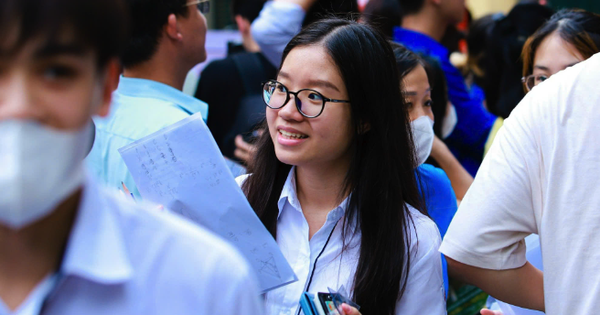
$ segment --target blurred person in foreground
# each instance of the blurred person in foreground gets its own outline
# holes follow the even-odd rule
[[[524,80],[531,90],[513,111],[500,130],[472,185],[449,228],[440,250],[448,259],[451,275],[478,286],[497,299],[519,306],[544,311],[548,314],[593,314],[598,309],[600,273],[596,262],[600,259],[600,244],[594,238],[600,228],[600,221],[597,210],[600,199],[598,188],[600,184],[597,162],[600,151],[596,123],[600,116],[594,106],[600,101],[600,94],[596,87],[599,79],[600,55],[596,54],[585,61],[593,52],[597,52],[600,43],[598,15],[583,11],[561,11],[555,15],[527,41],[524,51],[524,73],[534,72],[532,79]],[[544,273],[526,261],[526,249],[523,239],[533,233],[540,235]],[[492,314],[489,310],[481,314]]]
[[[455,25],[464,18],[465,0],[400,0],[402,16],[401,27],[395,28],[394,40],[404,45],[415,52],[431,56],[439,61],[446,77],[450,102],[455,106],[458,121],[455,128],[445,141],[454,154],[471,175],[475,174],[483,157],[484,147],[491,129],[497,118],[486,110],[480,100],[472,98],[468,90],[463,77],[459,70],[450,63],[449,52],[441,43],[448,26]]]
[[[235,145],[234,140],[238,134],[250,134],[254,126],[264,119],[264,106],[261,95],[262,91],[261,83],[273,78],[276,74],[277,69],[263,56],[258,45],[254,40],[250,31],[251,24],[258,15],[264,4],[265,0],[232,0],[232,12],[243,41],[240,51],[229,50],[226,58],[209,63],[202,72],[195,95],[195,97],[209,103],[211,107],[207,125],[211,132],[224,156],[231,159],[248,160],[247,156],[234,156]]]
[[[83,159],[92,140],[89,131],[91,114],[107,115],[119,67],[117,56],[125,41],[126,19],[124,6],[117,0],[2,0],[0,4],[0,131],[0,257],[0,314],[90,314],[239,314],[241,309],[249,314],[261,314],[255,280],[246,262],[232,247],[209,232],[166,212],[156,212],[103,190],[84,173]]]
[[[200,111],[206,121],[208,113],[208,104],[181,92],[188,70],[206,59],[205,41],[206,31],[206,21],[202,12],[207,13],[209,9],[208,1],[186,0],[126,0],[131,18],[132,32],[121,58],[124,69],[118,87],[115,92],[111,111],[106,118],[95,118],[96,130],[96,141],[88,159],[88,164],[95,176],[105,184],[112,188],[120,188],[125,184],[135,196],[140,197],[136,185],[120,155],[118,149]]]

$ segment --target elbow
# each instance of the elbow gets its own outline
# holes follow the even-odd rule
[[[472,274],[477,268],[457,261],[449,257],[444,256],[447,262],[448,272],[449,276],[461,282],[469,284],[474,284]]]

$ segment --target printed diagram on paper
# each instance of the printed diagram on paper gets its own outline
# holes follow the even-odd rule
[[[119,150],[143,198],[162,205],[174,212],[178,213],[211,230],[234,245],[246,258],[257,274],[263,293],[298,280],[272,236],[254,212],[230,172],[224,159],[200,115],[196,114],[131,144]]]

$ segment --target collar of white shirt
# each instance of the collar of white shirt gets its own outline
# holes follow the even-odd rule
[[[101,196],[99,187],[88,177],[85,182],[81,200],[75,222],[68,241],[60,272],[62,276],[77,276],[96,283],[105,284],[114,284],[123,283],[132,278],[133,274],[133,269],[127,254],[123,234],[119,225],[118,214],[105,205],[105,201]]]
[[[299,201],[297,195],[296,177],[295,166],[291,168],[291,169],[284,185],[278,201],[278,208],[279,210],[278,219],[281,214],[284,208],[286,201],[297,211],[302,212],[302,209]],[[350,198],[351,194],[337,206],[337,207],[328,213],[326,221],[326,224],[333,222],[338,222],[343,216],[349,203]]]

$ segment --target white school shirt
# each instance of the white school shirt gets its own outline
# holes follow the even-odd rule
[[[266,314],[276,315],[297,315],[300,298],[305,289],[317,256],[323,249],[327,239],[335,226],[330,240],[318,261],[313,279],[308,292],[315,294],[319,292],[329,293],[328,288],[337,290],[343,285],[350,295],[353,287],[353,281],[359,258],[360,232],[348,242],[349,246],[342,254],[342,222],[335,224],[342,219],[348,199],[329,212],[324,226],[308,241],[309,228],[296,194],[295,168],[292,168],[282,190],[278,204],[279,212],[277,234],[277,241],[283,254],[297,276],[299,281],[271,291],[266,294]],[[397,302],[395,313],[404,315],[419,314],[437,315],[446,313],[441,258],[437,250],[441,241],[439,232],[435,224],[428,218],[412,207],[408,206],[416,228],[411,230],[411,242],[410,247],[411,263],[405,291],[401,300]],[[236,179],[240,185],[248,175]]]
[[[67,245],[61,268],[56,283],[51,276],[41,282],[20,307],[12,313],[0,299],[0,315],[38,315],[41,306],[46,299],[42,315],[171,314],[263,314],[263,304],[260,298],[256,280],[247,263],[234,248],[208,231],[170,213],[150,210],[127,199],[101,189],[89,179],[85,185],[81,202]]]
[[[465,264],[488,269],[512,269],[524,266],[526,250],[524,238],[533,232],[540,235],[544,273],[545,310],[547,314],[596,314],[600,308],[600,186],[600,91],[597,86],[600,81],[600,54],[553,76],[532,90],[514,110],[504,124],[483,162],[473,183],[451,224],[440,249],[443,254]]]

